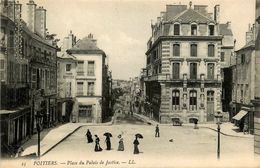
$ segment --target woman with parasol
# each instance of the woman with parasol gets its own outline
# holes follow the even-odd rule
[[[88,143],[92,143],[93,141],[91,132],[88,130],[90,129],[88,129],[86,134]]]
[[[108,132],[107,132],[103,134],[105,135],[103,136],[106,136],[106,140],[105,140],[107,147],[106,151],[107,150],[111,150],[111,144],[110,137],[112,137],[112,134]]]
[[[120,135],[122,134],[118,135],[119,141],[118,151],[124,151],[124,145],[122,135]]]
[[[135,135],[135,139],[133,143],[134,145],[134,154],[139,154],[139,148],[138,147],[139,143],[138,138],[143,138],[143,136],[142,135],[138,133],[138,134]]]
[[[99,137],[96,135],[95,136],[96,139],[95,140],[96,145],[95,143],[95,150],[94,148],[95,152],[103,151],[102,150],[102,148],[101,148],[99,143],[100,141]]]

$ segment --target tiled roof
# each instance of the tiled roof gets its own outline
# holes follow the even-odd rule
[[[180,21],[182,23],[186,23],[195,22],[202,23],[215,22],[215,21],[211,19],[192,9],[188,9],[184,11],[179,14],[174,18],[170,21]]]
[[[69,53],[80,54],[80,53],[84,54],[85,53],[99,53],[97,54],[103,53],[103,51],[97,47],[96,43],[92,38],[86,37],[82,39],[77,42],[72,48],[68,50]]]
[[[219,24],[219,27],[220,35],[228,35],[232,36],[233,34],[231,29],[229,29],[227,24]]]

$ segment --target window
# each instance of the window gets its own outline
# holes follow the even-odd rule
[[[72,96],[71,93],[71,82],[66,82],[66,97],[71,97]]]
[[[214,35],[214,25],[209,25],[209,35]]]
[[[161,73],[162,71],[162,64],[160,63],[158,67],[158,73]]]
[[[180,74],[179,76],[180,72],[180,64],[178,63],[173,63],[172,66],[172,75],[173,79],[179,79],[179,78]]]
[[[14,47],[14,32],[12,31],[10,31],[9,43],[10,47]]]
[[[224,62],[225,60],[225,52],[221,52],[221,62]]]
[[[197,64],[195,63],[190,63],[190,79],[197,79]]]
[[[208,77],[207,78],[212,80],[213,78],[214,80],[214,63],[208,63],[207,72]]]
[[[89,96],[93,96],[94,94],[94,82],[88,82],[88,86],[87,95]]]
[[[3,69],[5,68],[5,64],[3,59],[1,59],[0,62],[0,69],[4,70]]]
[[[84,75],[84,61],[78,61],[77,70],[77,75]]]
[[[173,44],[173,56],[180,56],[180,45],[178,44]]]
[[[83,82],[77,82],[77,96],[82,96],[83,94]]]
[[[89,76],[94,76],[95,75],[94,72],[94,61],[88,61],[87,74]]]
[[[208,45],[208,56],[210,57],[214,57],[215,53],[215,49],[213,44],[209,44],[211,45]]]
[[[71,71],[71,64],[66,64],[66,71]]]
[[[172,93],[172,105],[174,110],[179,110],[180,106],[180,92],[177,90],[173,90]]]
[[[191,44],[190,53],[190,54],[192,57],[196,57],[197,55],[197,44]]]
[[[241,64],[244,64],[245,62],[245,54],[241,54]]]
[[[191,90],[193,91],[190,91],[190,100],[189,104],[190,108],[188,109],[192,110],[196,110],[197,108],[197,92],[195,90]]]
[[[180,25],[178,24],[174,24],[174,35],[180,35]]]
[[[191,26],[191,35],[197,35],[197,25],[193,24]]]

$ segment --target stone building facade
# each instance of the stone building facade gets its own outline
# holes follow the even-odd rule
[[[214,19],[211,14],[207,12],[207,6],[201,5],[194,5],[194,9],[190,3],[190,6],[182,5],[166,5],[166,12],[161,12],[161,16],[157,18],[157,22],[152,25],[152,37],[148,40],[147,63],[146,70],[148,75],[144,78],[145,82],[146,94],[147,100],[152,107],[153,118],[162,123],[169,123],[176,118],[181,120],[186,123],[197,119],[201,122],[214,122],[214,113],[221,110],[221,71],[220,58],[222,37],[219,33],[219,4],[214,7]]]
[[[1,65],[1,108],[0,112],[1,124],[1,153],[4,155],[13,155],[19,146],[30,137],[36,130],[36,114],[42,114],[43,118],[39,121],[42,127],[49,127],[57,122],[57,118],[55,98],[56,94],[56,43],[53,37],[48,35],[44,36],[37,33],[36,27],[42,27],[42,25],[37,25],[46,22],[46,17],[32,17],[29,22],[26,23],[22,18],[22,4],[14,1],[1,1],[1,53],[0,57]],[[33,4],[32,10],[28,10],[28,14],[31,12],[36,13],[36,5],[32,0],[26,5],[30,9]],[[42,22],[36,22],[38,18]],[[29,26],[34,24],[34,28]],[[41,6],[40,10],[44,10]]]

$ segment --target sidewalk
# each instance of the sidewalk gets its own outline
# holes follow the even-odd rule
[[[40,148],[41,156],[45,154],[61,142],[80,128],[80,127],[84,126],[88,126],[108,125],[106,126],[112,125],[112,124],[111,120],[110,122],[100,124],[86,123],[68,123],[55,128],[53,128],[50,130],[43,130],[41,133],[41,137]],[[30,140],[29,140],[24,144],[22,146],[24,150],[21,156],[24,156],[29,155],[35,153],[36,155],[38,150],[37,141],[37,134],[34,134]]]
[[[224,136],[229,136],[243,138],[253,138],[254,136],[255,135],[247,134],[242,133],[244,132],[239,132],[237,127],[232,123],[228,122],[224,123],[222,123],[220,127],[221,127],[221,131],[220,129],[221,134],[226,135]],[[150,118],[143,115],[134,113],[134,117],[135,116],[140,119],[147,123],[151,123],[153,125],[159,124],[157,121],[150,119]],[[213,123],[207,123],[203,124],[198,124],[198,127],[201,128],[206,129],[210,129],[214,131],[217,131],[217,124]],[[183,127],[188,127],[193,128],[194,126],[194,124],[193,123],[189,123],[187,124],[183,124]],[[172,124],[161,124],[159,125],[167,125],[172,126]]]

